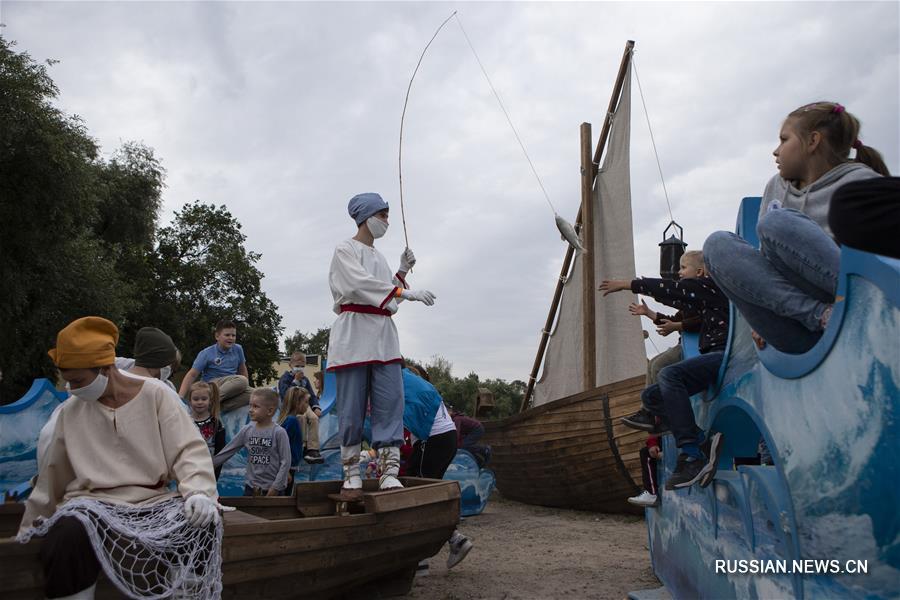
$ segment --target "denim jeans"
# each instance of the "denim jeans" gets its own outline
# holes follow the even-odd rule
[[[791,353],[806,353],[822,335],[820,320],[827,306],[834,302],[840,263],[840,249],[824,230],[807,216],[793,209],[777,209],[767,213],[759,220],[757,231],[760,241],[760,250],[756,249],[735,234],[722,231],[711,234],[703,246],[704,259],[710,275],[758,334],[778,350]]]
[[[647,387],[642,393],[642,402],[644,407],[653,414],[662,418],[669,427],[679,448],[686,444],[699,442],[699,434],[702,430],[697,426],[690,401],[690,396],[702,392],[716,382],[718,374],[724,355],[723,351],[716,351],[690,358],[664,368],[659,372],[657,383]]]

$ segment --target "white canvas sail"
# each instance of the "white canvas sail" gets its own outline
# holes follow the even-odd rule
[[[635,269],[632,227],[629,156],[631,105],[631,68],[629,64],[618,107],[614,117],[603,164],[596,179],[592,196],[595,223],[593,255],[596,283],[606,279],[630,279],[635,277]],[[583,323],[582,302],[583,274],[582,257],[579,253],[574,260],[570,275],[564,286],[555,324],[548,341],[542,373],[534,388],[533,405],[538,405],[583,391],[582,358]],[[645,373],[647,364],[640,319],[629,314],[627,307],[635,296],[623,292],[603,298],[601,293],[595,294],[596,327],[596,386],[603,385]]]

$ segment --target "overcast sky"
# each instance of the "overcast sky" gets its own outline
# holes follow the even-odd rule
[[[595,144],[626,39],[636,40],[636,60],[675,217],[684,227],[689,249],[698,249],[710,231],[733,228],[740,198],[759,194],[775,170],[772,153],[783,116],[798,106],[819,99],[838,100],[862,120],[861,140],[882,152],[892,173],[900,172],[900,5],[896,2],[599,3],[19,2],[1,1],[2,34],[37,59],[59,59],[50,72],[60,89],[59,107],[81,116],[107,156],[125,141],[136,140],[153,147],[167,172],[162,221],[169,222],[176,209],[195,199],[226,206],[243,225],[248,248],[262,253],[263,288],[280,309],[286,332],[315,330],[334,321],[326,273],[335,244],[356,231],[345,210],[350,196],[365,191],[379,191],[391,205],[391,229],[377,245],[394,265],[403,247],[397,168],[399,121],[409,78],[424,46],[442,20],[456,9],[505,103],[559,212],[574,221],[579,201],[579,124],[592,122]],[[474,371],[485,377],[527,379],[565,250],[543,196],[456,23],[450,21],[428,50],[412,90],[404,131],[404,194],[410,245],[420,260],[409,282],[438,294],[436,306],[406,303],[396,318],[404,354],[424,360],[437,353],[451,361],[458,377]],[[631,151],[634,230],[638,274],[658,274],[658,243],[669,218],[635,84]],[[675,339],[655,339],[660,350]]]

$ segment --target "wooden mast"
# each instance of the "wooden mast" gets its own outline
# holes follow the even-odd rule
[[[592,196],[594,178],[591,155],[592,140],[590,123],[582,123],[580,129],[581,153],[581,184],[582,244],[586,251],[582,255],[583,278],[582,301],[583,343],[582,349],[583,359],[583,391],[596,387],[596,315],[594,297],[595,293],[594,250],[594,214]]]
[[[574,252],[572,246],[567,246],[566,252],[560,274],[551,304],[547,320],[543,329],[539,346],[525,393],[520,408],[520,412],[527,407],[532,395],[537,374],[544,355],[549,338],[550,331],[555,320],[564,284],[569,271]],[[592,160],[591,189],[599,169],[600,161],[609,135],[611,124],[611,117],[616,111],[634,46],[634,41],[628,40],[625,46],[619,70],[598,141],[596,151]],[[580,206],[576,218],[575,225],[576,231],[582,225],[582,210]],[[594,249],[586,246],[590,254]]]

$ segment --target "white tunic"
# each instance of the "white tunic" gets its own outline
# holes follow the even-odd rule
[[[356,304],[386,310],[391,314],[397,313],[399,298],[395,297],[398,289],[406,287],[404,282],[393,274],[385,258],[378,250],[353,239],[348,239],[337,246],[330,266],[329,281],[334,300],[333,310],[338,316],[330,331],[328,353],[328,370],[342,367],[393,362],[401,359],[397,330],[391,318],[383,315],[354,312],[341,312],[341,305]]]
[[[115,503],[136,504],[154,503],[176,495],[167,488],[168,480],[178,479],[178,493],[184,497],[197,492],[216,498],[217,494],[211,459],[205,441],[175,395],[157,379],[147,379],[137,396],[116,410],[95,401],[88,401],[75,397],[69,398],[54,411],[56,419],[39,453],[39,471],[34,490],[28,500],[20,531],[25,530],[36,517],[49,517],[59,505],[73,498],[86,496]]]

